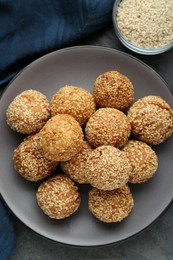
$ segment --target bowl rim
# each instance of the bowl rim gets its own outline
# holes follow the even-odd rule
[[[112,18],[113,24],[115,31],[116,34],[118,38],[121,42],[122,43],[129,49],[135,52],[140,54],[151,55],[159,54],[167,51],[172,48],[173,48],[173,42],[170,43],[161,47],[157,48],[143,48],[135,44],[134,44],[125,38],[121,32],[118,26],[116,16],[117,8],[121,1],[124,1],[122,0],[115,0],[112,11]]]

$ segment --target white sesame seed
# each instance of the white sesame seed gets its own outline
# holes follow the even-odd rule
[[[173,5],[172,0],[149,0],[151,1],[146,0],[140,1],[142,0],[122,0],[119,5],[117,9],[117,23],[120,30],[123,36],[129,41],[134,44],[144,48],[157,48],[169,44],[173,41]]]

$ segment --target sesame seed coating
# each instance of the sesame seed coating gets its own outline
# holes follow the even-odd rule
[[[43,151],[44,156],[48,159],[56,161],[65,161],[70,160],[73,156],[79,152],[82,147],[84,135],[81,127],[77,121],[71,116],[66,114],[58,114],[48,120],[44,127],[40,130],[39,134],[40,138],[40,145]]]
[[[93,147],[97,147],[103,145],[112,145],[118,148],[119,148],[125,145],[128,140],[129,137],[131,132],[131,128],[130,123],[125,114],[122,112],[116,109],[112,108],[100,108],[90,117],[86,125],[85,131],[87,140]]]
[[[108,223],[115,222],[119,222],[126,218],[132,210],[134,206],[134,201],[129,187],[127,184],[121,188],[110,191],[105,191],[94,188],[91,189],[89,193],[89,209],[95,217],[101,221]]]
[[[156,96],[147,96],[142,98],[141,98],[134,103],[129,110],[127,116],[131,124],[132,132],[135,137],[151,145],[154,145],[162,143],[170,136],[172,135],[173,131],[173,111],[166,101],[161,98],[162,97]]]
[[[80,204],[80,195],[77,187],[72,180],[63,174],[58,174],[55,176],[50,178],[44,182],[40,185],[36,194],[37,201],[39,206],[45,214],[49,216],[51,218],[58,219],[62,219],[68,217],[72,214],[79,208]]]
[[[153,177],[153,176],[157,170],[158,166],[158,160],[157,156],[155,152],[150,146],[145,143],[141,141],[135,140],[131,140],[123,147],[123,151],[125,152],[127,156],[130,161],[132,168],[132,170],[129,176],[129,182],[134,183],[142,183],[149,180],[149,179]]]
[[[80,183],[89,183],[88,178],[89,173],[88,172],[88,168],[86,167],[87,159],[92,149],[88,142],[84,140],[82,148],[79,153],[78,153],[74,156],[68,161],[62,162],[60,164],[61,168],[64,172],[66,174],[72,179],[77,182]]]
[[[88,160],[87,165],[89,174],[88,178],[92,186],[102,190],[111,190],[119,188],[123,186],[127,183],[129,179],[129,175],[132,169],[131,170],[131,165],[129,160],[124,152],[112,146],[101,146],[91,151],[91,152],[88,158]]]
[[[17,95],[7,108],[6,115],[7,123],[11,128],[13,130],[23,134],[29,134],[37,132],[41,129],[48,119],[48,118],[50,114],[50,106],[47,99],[45,95],[44,96],[41,92],[34,90],[30,89],[25,91],[24,91]]]
[[[37,181],[44,179],[44,178],[49,176],[54,172],[56,168],[58,163],[47,159],[43,156],[42,152],[39,145],[39,136],[40,135],[36,134],[35,135],[31,135],[25,138],[23,142],[14,150],[13,160],[15,169],[21,176],[30,181],[36,182]]]
[[[86,90],[79,87],[68,85],[65,86],[60,88],[53,96],[50,103],[51,113],[52,117],[58,113],[63,114],[69,114],[75,118],[79,123],[80,125],[84,125],[87,121],[90,116],[95,112],[96,108],[96,107],[93,96],[87,91]]]
[[[134,98],[134,89],[132,84],[128,77],[122,74],[117,71],[109,71],[105,73],[98,76],[94,84],[94,99],[96,103],[99,107],[108,107],[115,108],[120,110],[124,110],[133,102]]]

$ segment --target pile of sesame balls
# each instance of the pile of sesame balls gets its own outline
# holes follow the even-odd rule
[[[152,146],[163,143],[173,132],[173,111],[167,102],[159,96],[145,96],[135,101],[134,88],[129,78],[117,71],[109,71],[98,75],[93,85],[93,94],[78,86],[66,85],[58,89],[49,102],[44,94],[36,90],[30,89],[24,91],[15,97],[6,110],[7,123],[13,131],[23,134],[24,139],[14,151],[13,160],[15,171],[28,181],[33,182],[39,182],[36,198],[38,205],[43,212],[51,218],[60,219],[66,218],[76,212],[82,200],[77,185],[87,184],[91,186],[88,197],[88,206],[91,213],[99,220],[108,223],[121,221],[129,215],[134,206],[134,199],[128,183],[139,184],[148,181],[156,173],[158,166],[158,158]]]

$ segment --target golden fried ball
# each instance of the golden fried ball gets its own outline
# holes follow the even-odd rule
[[[134,206],[134,201],[129,187],[127,184],[121,188],[110,191],[105,191],[94,188],[91,189],[89,193],[89,209],[94,216],[98,219],[103,222],[109,223],[114,222],[119,222],[121,221],[129,215],[132,210]]]
[[[86,141],[84,141],[82,147],[82,148],[79,153],[78,153],[74,156],[68,161],[62,162],[60,164],[61,168],[64,172],[66,174],[72,179],[77,182],[80,183],[89,183],[88,178],[89,173],[88,172],[88,168],[86,167],[87,159],[92,149],[88,142]]]
[[[50,103],[51,113],[52,117],[58,113],[63,114],[69,114],[75,118],[79,123],[80,125],[84,125],[87,121],[90,116],[95,112],[96,108],[96,107],[93,96],[87,91],[86,90],[79,87],[66,85],[66,86],[60,88],[53,96]]]
[[[8,107],[6,113],[7,124],[11,127],[11,129],[17,132],[24,134],[31,134],[39,131],[47,121],[50,114],[50,106],[47,99],[45,95],[44,95],[38,91],[30,89],[25,91],[24,91],[15,97]]]
[[[78,191],[78,189],[74,182],[68,177],[65,175],[61,174],[57,174],[56,176],[50,178],[42,183],[39,187],[36,194],[37,201],[39,206],[46,215],[47,215],[51,218],[58,219],[62,219],[68,217],[74,213],[75,212],[76,212],[80,205],[80,195]]]
[[[128,77],[122,74],[117,71],[109,71],[105,73],[98,76],[94,84],[94,99],[96,103],[99,107],[108,107],[115,108],[120,110],[124,110],[133,102],[134,98],[134,89],[132,84]]]
[[[40,145],[42,149],[44,155],[46,159],[57,161],[65,161],[69,160],[81,150],[83,143],[83,139],[84,137],[82,129],[78,122],[71,116],[66,114],[58,114],[48,120],[44,127],[43,127],[39,133],[40,141]]]
[[[89,174],[88,178],[90,183],[92,186],[102,190],[111,190],[119,188],[123,186],[127,183],[129,179],[129,175],[131,172],[132,168],[129,160],[124,152],[112,146],[100,146],[92,151],[89,156],[87,164]]]
[[[34,182],[44,179],[46,177],[50,176],[55,170],[57,166],[57,162],[49,160],[44,157],[39,145],[39,136],[40,135],[36,134],[35,135],[31,135],[25,138],[24,140],[14,151],[13,159],[14,165],[15,170],[23,177],[28,180]]]
[[[129,182],[134,183],[142,183],[149,180],[155,173],[157,171],[158,165],[158,160],[157,156],[155,152],[150,146],[145,143],[141,141],[135,140],[130,140],[125,146],[123,149],[127,156],[130,161],[132,168],[132,170],[129,177]]]
[[[172,135],[173,131],[173,111],[166,101],[160,97],[158,96],[146,96],[142,98],[141,98],[134,103],[129,110],[127,115],[131,125],[133,135],[138,139],[147,143],[151,145],[156,145],[164,142],[168,137]]]
[[[112,108],[100,108],[90,117],[86,125],[85,129],[86,137],[88,141],[93,147],[97,147],[103,145],[112,145],[118,148],[122,147],[126,144],[131,133],[131,128],[130,123],[125,114],[122,112],[116,109]]]

